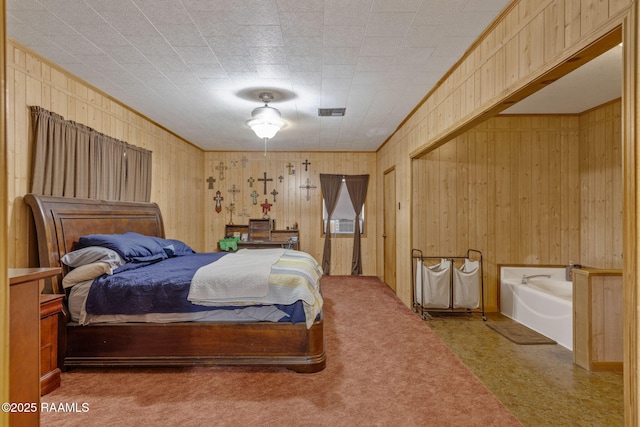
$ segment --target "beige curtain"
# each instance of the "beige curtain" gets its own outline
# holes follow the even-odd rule
[[[66,120],[61,116],[34,105],[31,109],[34,134],[34,155],[32,179],[32,192],[45,195],[112,200],[149,201],[151,186],[151,152],[107,136],[85,126]]]
[[[151,192],[151,168],[152,160],[150,151],[127,144],[125,148],[126,169],[126,174],[125,178],[123,200],[130,201],[141,201],[139,200],[150,201]]]
[[[89,184],[87,180],[81,178],[89,176],[89,165],[85,162],[79,162],[75,160],[88,156],[90,149],[90,129],[84,126],[64,120],[62,116],[47,111],[39,107],[32,107],[32,114],[35,142],[32,181],[32,192],[39,194],[73,197],[89,197]],[[50,179],[53,175],[57,179]]]

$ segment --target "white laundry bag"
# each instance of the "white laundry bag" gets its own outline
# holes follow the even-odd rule
[[[451,303],[451,271],[452,261],[443,258],[439,264],[432,266],[423,266],[423,280],[424,278],[422,297],[423,307],[436,309],[449,308]]]
[[[473,309],[479,307],[480,293],[480,263],[477,261],[471,261],[467,258],[460,269],[454,269],[453,285],[454,301],[453,308],[464,308]]]

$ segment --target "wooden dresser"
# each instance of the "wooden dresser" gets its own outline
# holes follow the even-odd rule
[[[40,297],[40,333],[41,337],[40,354],[40,391],[41,395],[46,395],[60,386],[60,377],[61,371],[59,367],[59,342],[61,334],[61,330],[64,326],[63,311],[63,294],[42,294]]]
[[[40,388],[40,311],[39,298],[41,290],[44,286],[44,280],[61,273],[59,268],[21,268],[19,269],[9,269],[10,299],[10,317],[9,384],[9,390],[10,402],[21,403],[23,412],[10,412],[9,418],[11,427],[22,426],[39,426]]]

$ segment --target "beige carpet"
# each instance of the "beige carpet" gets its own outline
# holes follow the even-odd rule
[[[334,277],[323,278],[323,293],[325,297],[325,336],[328,359],[326,369],[316,374],[300,374],[281,369],[259,369],[223,367],[140,369],[78,369],[62,374],[62,387],[42,398],[44,402],[56,404],[67,403],[87,404],[88,412],[42,414],[42,426],[248,426],[418,426],[521,426],[519,422],[479,380],[443,343],[420,318],[403,305],[388,288],[376,278]]]
[[[530,345],[553,344],[557,344],[555,341],[517,322],[509,320],[503,320],[505,321],[490,322],[486,323],[486,326],[513,342],[520,345]]]

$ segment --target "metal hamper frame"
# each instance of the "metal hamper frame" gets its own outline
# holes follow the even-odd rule
[[[418,273],[422,275],[423,271],[417,272],[418,261],[446,259],[452,261],[452,268],[455,268],[455,260],[467,260],[472,261],[471,256],[473,253],[478,258],[479,264],[479,277],[480,295],[478,305],[483,321],[487,320],[484,307],[484,282],[483,259],[481,251],[473,249],[468,249],[465,256],[439,256],[433,255],[425,256],[421,249],[412,249],[411,253],[412,263],[412,305],[413,311],[421,315],[424,320],[431,318],[429,312],[452,313],[469,313],[478,312],[478,309],[464,308],[458,308],[454,307],[454,274],[451,274],[449,289],[450,294],[449,305],[447,308],[434,308],[424,307],[424,301],[420,305],[416,293],[416,278]],[[421,277],[422,287],[425,283],[424,277]]]

